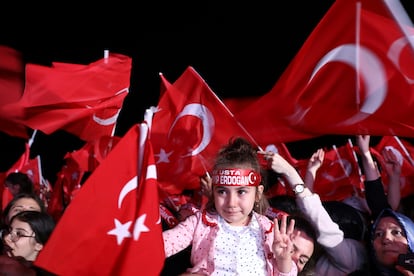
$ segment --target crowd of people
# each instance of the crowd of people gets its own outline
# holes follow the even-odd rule
[[[177,222],[173,225],[163,222],[163,236],[166,259],[161,275],[371,275],[414,275],[414,225],[412,212],[404,206],[400,191],[401,164],[393,151],[387,148],[382,152],[385,162],[381,168],[370,152],[370,135],[357,135],[356,140],[359,151],[364,182],[366,208],[358,209],[344,201],[329,202],[323,201],[313,188],[317,173],[323,162],[325,150],[317,149],[308,160],[306,172],[303,178],[296,168],[277,152],[259,150],[242,137],[235,137],[218,152],[213,169],[200,178],[199,196],[192,196],[198,201],[192,203],[192,207],[184,206],[176,213]],[[54,275],[49,272],[35,266],[34,262],[53,231],[56,221],[47,211],[44,202],[36,193],[26,175],[18,172],[9,174],[4,184],[11,192],[13,197],[1,213],[0,230],[2,242],[1,246],[0,269],[2,275]],[[271,172],[279,176],[294,193],[269,197],[267,193]],[[380,170],[385,170],[389,178],[388,188],[386,192]]]
[[[212,175],[207,174],[200,179],[202,193],[208,200],[192,213],[181,216],[177,225],[165,228],[163,234],[167,259],[163,275],[195,275],[383,275],[414,275],[413,233],[414,229],[413,217],[402,208],[399,186],[401,164],[393,151],[386,147],[382,153],[386,164],[383,168],[379,166],[370,151],[370,135],[357,135],[356,139],[360,154],[362,171],[364,178],[366,208],[358,209],[344,201],[340,202],[323,202],[313,188],[316,174],[324,159],[324,149],[318,149],[309,159],[306,174],[303,178],[295,167],[278,153],[267,151],[259,151],[246,141],[239,138],[232,140],[218,154]],[[265,193],[267,184],[265,175],[270,172],[277,173],[288,184],[294,195],[282,195],[268,198]],[[389,189],[385,192],[380,170],[386,170],[390,178]],[[267,162],[267,167],[260,166],[258,155],[262,155]],[[183,266],[177,267],[179,261]],[[274,212],[267,212],[271,208]]]

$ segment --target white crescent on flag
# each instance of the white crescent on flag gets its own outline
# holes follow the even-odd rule
[[[344,63],[354,68],[356,72],[360,74],[364,82],[366,89],[366,96],[361,107],[359,112],[345,121],[339,123],[339,125],[349,125],[354,124],[366,118],[371,114],[375,113],[380,108],[384,101],[387,91],[388,86],[387,85],[385,69],[378,57],[370,50],[365,47],[352,44],[344,44],[328,52],[320,61],[315,68],[308,83],[311,82],[320,69],[328,63],[336,61]]]
[[[181,157],[195,156],[201,152],[207,147],[211,140],[215,125],[215,120],[213,114],[205,105],[193,103],[194,104],[189,104],[184,107],[182,111],[178,114],[171,126],[168,135],[169,139],[171,132],[178,120],[184,116],[194,116],[200,119],[202,123],[203,127],[203,136],[198,146],[189,151],[189,153]]]
[[[401,38],[394,41],[392,45],[391,45],[387,54],[388,58],[394,63],[399,70],[399,71],[403,72],[401,67],[400,64],[400,56],[402,51],[405,47],[409,45],[409,42],[406,37],[401,37]],[[413,84],[414,84],[414,79],[411,78],[405,74],[403,74],[408,82],[408,83]],[[414,40],[414,35],[410,35],[408,39]]]

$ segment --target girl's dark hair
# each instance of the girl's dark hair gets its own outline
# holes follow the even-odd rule
[[[1,223],[3,227],[3,225],[8,225],[9,223],[9,221],[7,221],[8,215],[12,207],[16,202],[17,201],[22,198],[30,198],[36,201],[37,203],[40,207],[41,212],[47,212],[47,209],[44,203],[39,196],[34,193],[19,193],[7,204],[2,214],[2,219]]]
[[[255,171],[260,172],[261,168],[259,161],[257,157],[257,150],[245,139],[241,137],[234,137],[229,140],[229,143],[220,149],[216,157],[214,169],[237,165],[247,165],[255,170]]]
[[[52,232],[55,227],[55,222],[52,216],[45,212],[31,211],[22,211],[11,218],[10,224],[16,219],[20,221],[28,223],[35,234],[35,238],[38,243],[45,244],[48,240]]]

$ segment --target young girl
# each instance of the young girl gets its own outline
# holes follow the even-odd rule
[[[52,217],[46,212],[30,211],[23,211],[12,217],[8,231],[5,233],[4,240],[8,250],[5,252],[11,257],[22,257],[26,260],[31,262],[35,261],[38,255],[49,238],[55,226],[55,223]]]
[[[24,210],[14,215],[10,220],[10,226],[4,234],[5,254],[0,256],[0,267],[1,275],[40,275],[49,276],[55,275],[34,265],[34,262],[50,236],[55,226],[55,223],[52,217],[46,212],[34,210]]]
[[[191,261],[192,267],[187,269],[188,273],[203,275],[297,275],[298,270],[292,259],[294,249],[290,238],[294,230],[294,219],[287,223],[286,216],[282,217],[280,227],[276,218],[274,223],[263,214],[268,205],[263,193],[264,188],[261,175],[261,168],[257,156],[257,151],[245,140],[241,138],[236,138],[223,148],[218,154],[212,175],[212,191],[205,209],[190,216],[173,228],[163,232],[166,257],[176,254],[191,245]]]

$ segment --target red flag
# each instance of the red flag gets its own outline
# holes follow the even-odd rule
[[[11,192],[8,187],[3,187],[2,190],[2,210],[6,209],[5,208],[13,198],[13,194]]]
[[[131,128],[107,157],[87,180],[77,195],[65,211],[48,242],[37,258],[35,264],[49,271],[63,276],[69,275],[159,275],[163,267],[165,258],[160,219],[158,190],[155,165],[151,143],[147,136],[148,126],[143,123]]]
[[[157,163],[157,170],[159,183],[166,192],[172,194],[181,194],[184,189],[200,189],[200,177],[211,169],[217,152],[231,137],[242,136],[257,145],[248,132],[244,129],[196,71],[190,65],[184,72],[171,86],[165,85],[167,89],[161,97],[152,121],[151,136]]]
[[[412,112],[414,105],[413,85],[414,81],[414,57],[413,44],[408,38],[414,34],[411,22],[404,22],[401,18],[409,18],[401,5],[401,13],[395,12],[394,6],[400,6],[398,1],[346,0],[337,0],[331,7],[305,42],[302,47],[272,89],[241,114],[235,114],[251,133],[257,133],[258,140],[265,134],[285,142],[290,138],[290,130],[280,133],[278,124],[290,126],[293,130],[308,133],[353,135],[361,132],[373,135],[398,135],[410,137],[414,135],[414,119]],[[391,1],[394,5],[391,9],[388,5]]]
[[[94,156],[98,163],[99,164],[106,158],[109,153],[116,145],[119,141],[121,137],[115,136],[101,136],[101,137],[93,142],[94,148]]]
[[[87,171],[91,172],[99,165],[112,149],[113,149],[120,139],[120,137],[116,136],[107,136],[105,135],[93,140],[88,141],[78,150],[71,152],[66,153],[65,158],[70,158],[74,160],[78,165],[80,170],[85,172]]]
[[[346,144],[337,148],[336,146],[329,150],[325,150],[325,155],[324,160],[316,175],[314,184],[313,191],[318,194],[323,201],[335,200],[340,201],[345,199],[354,195],[361,195],[363,187],[359,166],[351,144],[347,142]],[[299,171],[304,178],[305,176],[308,160],[301,160],[298,165]]]
[[[39,193],[41,183],[43,182],[43,175],[41,169],[41,160],[39,155],[34,158],[30,160],[30,147],[27,142],[25,145],[25,152],[21,156],[9,169],[6,173],[6,175],[13,172],[21,172],[27,174],[34,186],[34,190]]]
[[[28,138],[27,128],[23,125],[15,122],[19,114],[14,110],[5,111],[3,108],[8,104],[17,102],[23,94],[24,86],[24,64],[22,54],[18,51],[5,45],[0,45],[0,131],[7,133],[9,135],[24,138]]]
[[[260,97],[255,96],[251,96],[249,97],[245,97],[229,98],[225,98],[224,97],[223,102],[227,107],[233,114],[237,114],[238,112],[242,112],[243,110],[247,108],[255,101]]]
[[[81,182],[85,172],[79,165],[76,160],[70,157],[66,157],[64,160],[65,162],[60,171],[53,190],[49,206],[49,213],[53,214],[56,221],[59,219],[66,207],[73,200],[74,196],[81,187]]]
[[[5,178],[6,180],[7,175],[13,172],[18,172],[22,170],[29,162],[30,156],[30,147],[28,143],[25,143],[25,150],[19,158],[6,172],[2,174],[1,180],[2,182],[0,183],[4,183]],[[13,196],[8,188],[3,188],[2,191],[2,206],[3,208],[12,200]]]
[[[396,155],[401,165],[401,169],[400,184],[401,185],[400,192],[402,197],[414,194],[414,147],[411,143],[406,140],[398,138],[397,136],[383,136],[378,144],[374,148],[373,146],[374,152],[373,153],[374,155],[380,163],[380,166],[384,168],[385,164],[383,159],[381,153],[383,149],[388,148],[392,149]],[[385,169],[381,169],[381,173],[385,187],[386,192],[388,189],[388,182],[389,182],[387,173]]]
[[[80,170],[85,172],[88,171],[92,171],[90,164],[90,159],[94,159],[93,155],[92,157],[90,156],[92,150],[91,149],[93,145],[87,142],[84,146],[77,150],[71,152],[67,152],[64,158],[65,159],[71,159],[75,162],[76,162],[79,167]],[[95,166],[92,167],[95,168]]]
[[[67,205],[66,205],[65,201],[64,186],[64,182],[67,181],[64,174],[62,173],[58,173],[56,181],[53,186],[47,208],[48,213],[54,218],[55,222],[58,222],[63,214]]]
[[[43,175],[41,169],[41,159],[39,155],[32,159],[29,159],[27,163],[20,169],[20,172],[27,174],[34,186],[34,190],[36,194],[40,195],[40,188],[43,182],[44,182],[43,177]]]
[[[130,57],[119,54],[110,54],[108,58],[104,58],[88,65],[79,65],[55,63],[50,67],[32,64],[26,64],[26,85],[22,99],[13,105],[9,105],[8,109],[20,109],[20,121],[32,129],[38,129],[49,135],[56,130],[63,129],[86,141],[96,139],[104,135],[112,136],[115,128],[117,119],[124,100],[129,90],[131,67],[132,62]]]
[[[292,165],[295,166],[296,166],[299,161],[300,160],[298,160],[292,156],[288,148],[285,143],[277,143],[275,144],[270,144],[265,147],[265,151],[269,151],[277,153],[281,156],[288,162]],[[266,165],[267,168],[267,163],[266,159],[264,164]]]

